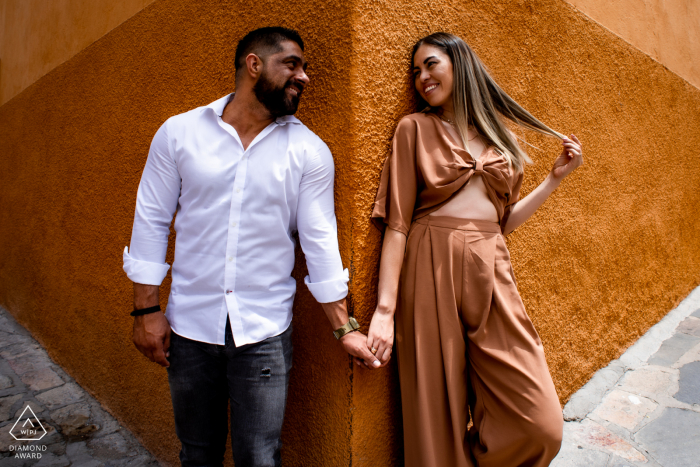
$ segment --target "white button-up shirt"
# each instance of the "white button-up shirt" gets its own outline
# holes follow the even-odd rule
[[[291,274],[295,261],[293,232],[297,231],[310,274],[304,280],[317,302],[325,303],[340,300],[347,295],[348,271],[343,269],[338,249],[333,190],[334,170],[332,155],[324,142],[293,116],[280,117],[260,132],[245,151],[236,130],[220,118],[232,94],[210,104],[168,119],[154,136],[138,190],[135,216],[130,246],[124,250],[124,271],[133,282],[160,286],[170,266],[165,261],[169,229],[174,213],[176,237],[171,289],[166,314],[173,331],[182,336],[207,343],[224,344],[226,319],[228,315],[236,346],[254,343],[284,332],[290,324],[296,283]]]

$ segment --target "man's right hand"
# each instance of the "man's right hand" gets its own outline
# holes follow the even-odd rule
[[[380,367],[381,363],[370,351],[367,346],[367,336],[358,331],[354,331],[347,334],[340,338],[340,343],[348,353],[354,357],[356,364],[364,366],[367,368],[374,369]]]
[[[138,350],[150,360],[166,368],[170,365],[167,359],[169,357],[170,335],[171,329],[168,321],[164,314],[160,312],[156,312],[140,316],[136,316],[134,320],[133,333],[133,341]]]

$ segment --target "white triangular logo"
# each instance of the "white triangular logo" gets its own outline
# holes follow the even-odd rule
[[[28,404],[18,419],[12,427],[9,433],[18,441],[32,441],[39,440],[45,436],[47,432]],[[30,427],[26,427],[28,423]]]

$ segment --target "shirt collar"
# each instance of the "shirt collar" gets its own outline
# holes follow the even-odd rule
[[[233,97],[235,93],[231,93],[213,102],[206,106],[207,108],[211,109],[215,112],[217,116],[221,116],[225,108],[228,103]],[[283,126],[287,124],[301,124],[302,122],[293,115],[287,115],[279,117],[275,120],[275,123],[280,126]]]
[[[205,107],[211,109],[216,113],[217,116],[221,116],[226,106],[235,93],[230,94],[225,96],[213,102]]]
[[[301,124],[301,121],[294,116],[292,115],[288,115],[286,116],[278,117],[275,122],[279,125],[282,126],[288,124]]]

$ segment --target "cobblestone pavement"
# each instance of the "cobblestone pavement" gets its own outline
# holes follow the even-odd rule
[[[57,365],[51,360],[43,349],[22,326],[18,324],[8,312],[0,307],[0,466],[5,467],[35,466],[40,467],[96,467],[139,466],[156,467],[160,465],[152,455],[93,398]],[[21,439],[37,438],[41,436],[40,440],[17,441],[13,435]]]
[[[577,466],[594,467],[700,467],[700,286],[677,307],[652,328],[617,360],[597,372],[589,382],[573,396],[564,409],[565,426],[562,450],[551,467]]]

